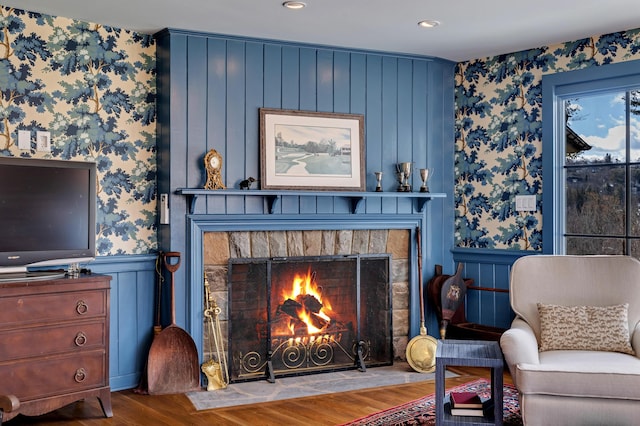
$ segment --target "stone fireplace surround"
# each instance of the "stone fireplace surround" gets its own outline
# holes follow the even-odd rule
[[[204,236],[204,268],[210,291],[223,313],[220,318],[223,334],[227,330],[228,308],[228,263],[230,258],[278,258],[308,256],[326,256],[360,254],[391,254],[392,309],[394,359],[404,359],[409,330],[408,300],[409,258],[409,232],[405,230],[327,230],[323,231],[257,231],[207,232]],[[205,359],[209,359],[210,342],[206,327],[203,338]],[[223,338],[225,348],[229,347],[226,334]]]
[[[223,334],[226,334],[224,323],[227,319],[227,303],[226,286],[228,262],[230,257],[272,257],[384,253],[389,253],[392,257],[393,342],[395,359],[404,360],[407,341],[418,332],[419,304],[416,264],[415,230],[422,229],[423,218],[422,214],[392,215],[347,215],[342,217],[288,216],[240,215],[236,216],[192,215],[188,220],[190,269],[188,280],[191,284],[190,295],[192,324],[189,328],[203,360],[209,359],[209,342],[206,335],[202,313],[204,309],[204,276],[196,271],[203,271],[217,302],[222,307]]]

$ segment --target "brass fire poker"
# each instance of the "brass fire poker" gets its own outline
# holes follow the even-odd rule
[[[227,361],[223,346],[221,329],[219,319],[221,311],[209,289],[208,281],[206,275],[204,279],[206,308],[204,311],[204,315],[207,321],[209,332],[209,352],[213,355],[212,339],[213,337],[217,359],[219,361],[215,361],[212,355],[210,359],[202,364],[201,368],[208,380],[207,391],[211,391],[226,388],[229,382]]]

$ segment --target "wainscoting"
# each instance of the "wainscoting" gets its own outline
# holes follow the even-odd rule
[[[139,384],[140,375],[145,366],[148,350],[152,337],[152,329],[154,320],[155,276],[155,255],[137,255],[133,256],[109,256],[99,257],[91,263],[86,265],[93,273],[111,275],[110,351],[109,360],[110,384],[112,391],[133,388]]]
[[[524,251],[491,250],[481,249],[454,249],[453,254],[455,264],[464,263],[464,278],[473,278],[475,286],[509,290],[510,267],[516,259],[525,255],[533,255],[537,253]],[[502,328],[509,328],[514,315],[510,307],[509,294],[483,291],[468,291],[466,297],[466,318],[469,322]],[[455,272],[453,267],[449,270],[446,269],[442,272],[451,274]]]
[[[153,333],[155,289],[155,253],[145,255],[115,256],[100,257],[87,266],[95,273],[111,275],[110,382],[112,390],[130,389],[137,386],[144,368]],[[473,249],[457,249],[452,251],[456,265],[460,261],[465,264],[464,276],[474,279],[476,285],[508,289],[509,283],[509,272],[514,261],[521,256],[534,254],[529,252]],[[469,292],[467,296],[466,311],[468,321],[482,324],[506,328],[514,317],[509,306],[508,294],[479,292]],[[203,258],[184,259],[180,270],[204,270]],[[401,221],[397,226],[409,229],[422,222],[413,215],[393,215]],[[219,230],[222,224],[214,225],[201,219],[192,229],[197,231],[196,236],[200,235],[202,227],[212,231]],[[434,313],[427,306],[427,326],[431,334],[435,336],[438,329]],[[252,228],[251,220],[231,221],[228,217],[225,227],[239,229]],[[189,330],[195,336],[202,336],[202,310],[197,311],[192,323],[197,331]],[[410,318],[410,336],[418,334],[418,318]],[[194,306],[203,306],[203,295],[198,292],[192,295],[197,299]],[[428,280],[433,273],[432,266],[425,266],[424,281]],[[454,273],[454,264],[444,263],[444,273]],[[417,315],[418,299],[412,299],[409,304]],[[414,267],[409,267],[409,274],[416,283]],[[183,313],[187,310],[182,305],[178,307]],[[202,358],[202,341],[198,350]],[[358,217],[349,216],[354,223]],[[414,250],[409,256],[413,258],[416,254]],[[202,283],[201,274],[197,282]],[[185,327],[185,323],[179,322],[180,326]],[[166,319],[169,312],[163,312]]]

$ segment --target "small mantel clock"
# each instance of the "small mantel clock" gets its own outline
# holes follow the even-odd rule
[[[222,163],[222,157],[215,149],[211,149],[204,157],[204,163],[207,174],[207,178],[206,183],[204,189],[224,189],[226,188],[222,181],[221,175]]]

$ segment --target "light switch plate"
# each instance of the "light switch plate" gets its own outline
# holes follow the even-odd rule
[[[27,130],[18,130],[18,148],[21,150],[30,150],[31,148],[31,131]]]
[[[536,211],[536,195],[516,195],[515,197],[516,211]]]
[[[168,195],[169,194],[164,193],[160,194],[160,224],[169,224],[169,210],[168,199]]]
[[[37,143],[37,151],[48,152],[50,152],[51,148],[51,139],[50,132],[46,131],[37,131],[36,141]]]

